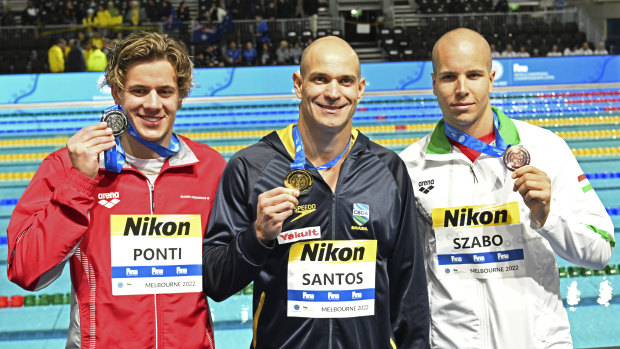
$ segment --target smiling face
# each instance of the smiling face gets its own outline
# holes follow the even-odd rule
[[[306,49],[302,58],[300,72],[296,72],[293,77],[296,96],[301,99],[300,108],[300,125],[310,130],[320,130],[326,133],[350,132],[352,121],[357,105],[361,99],[365,88],[365,79],[360,78],[360,65],[356,53],[344,40],[334,37],[325,37],[316,41]]]
[[[129,67],[126,77],[125,88],[121,91],[115,88],[112,89],[112,94],[116,103],[121,105],[140,136],[146,140],[168,147],[171,139],[177,109],[181,108],[182,103],[179,97],[176,74],[171,64],[165,60],[138,62]],[[137,140],[125,133],[122,140],[130,143],[129,149],[141,149],[135,147]],[[145,157],[140,154],[130,154],[139,157]]]
[[[432,74],[433,92],[437,97],[439,106],[442,111],[445,122],[470,135],[479,138],[491,132],[493,128],[493,117],[489,97],[493,87],[494,73],[491,69],[490,46],[478,33],[465,29],[457,29],[446,34],[438,40],[433,50],[433,63],[434,73]]]

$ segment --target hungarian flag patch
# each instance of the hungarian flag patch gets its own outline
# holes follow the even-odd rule
[[[593,189],[592,185],[590,183],[585,174],[580,174],[582,175],[578,176],[578,181],[581,186],[582,191],[585,193]]]

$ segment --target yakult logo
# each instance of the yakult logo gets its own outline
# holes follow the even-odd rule
[[[101,205],[107,208],[111,208],[116,205],[120,201],[119,196],[119,192],[111,192],[107,193],[99,193],[98,196],[99,201],[97,202]]]
[[[285,232],[281,232],[277,238],[280,244],[286,244],[304,240],[310,240],[319,239],[321,236],[321,231],[320,226],[313,226],[315,227],[310,227],[294,230],[290,230]]]

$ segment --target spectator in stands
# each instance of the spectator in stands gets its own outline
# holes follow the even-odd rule
[[[86,30],[91,33],[94,27],[99,25],[98,18],[99,17],[95,17],[95,14],[93,9],[92,8],[88,8],[86,12],[86,16],[82,19],[82,23],[86,28]]]
[[[261,14],[257,14],[255,17],[256,21],[256,34],[257,44],[259,45],[266,42],[269,42],[269,28],[266,22]]]
[[[172,5],[170,1],[164,1],[162,4],[162,19],[164,22],[164,32],[177,32],[183,28],[183,24],[180,20],[177,14],[175,9]]]
[[[239,65],[242,61],[242,55],[241,51],[237,46],[236,42],[234,40],[230,41],[229,46],[225,53],[225,60],[227,65],[230,66],[235,66]]]
[[[92,32],[92,35],[89,40],[93,48],[97,48],[99,49],[103,48],[103,38],[99,29],[98,28],[94,28]]]
[[[34,4],[33,0],[28,0],[26,6],[21,15],[21,23],[24,25],[37,25],[37,26],[41,24],[40,13],[40,9]]]
[[[62,38],[58,38],[48,51],[48,61],[50,72],[55,73],[64,72],[65,68],[65,57],[64,53],[66,46],[66,40]]]
[[[198,51],[195,55],[193,59],[195,69],[196,68],[207,68],[208,66],[204,56],[204,53],[200,51]]]
[[[490,44],[492,58],[501,58],[501,53],[498,51],[497,50],[495,44]]]
[[[77,39],[79,42],[82,49],[84,48],[87,41],[88,41],[88,37],[86,35],[84,31],[78,31],[77,34]]]
[[[129,25],[137,26],[141,24],[142,22],[146,20],[147,16],[145,10],[140,6],[140,2],[136,0],[131,0],[129,3],[129,7],[125,13],[124,22]]]
[[[290,50],[290,51],[292,62],[294,65],[300,64],[301,58],[303,51],[300,46],[300,44],[297,40],[294,45]]]
[[[207,18],[209,22],[216,23],[221,23],[228,12],[217,4],[219,3],[215,2],[215,1],[211,3],[211,7],[209,8]]]
[[[506,44],[505,48],[502,52],[501,54],[501,58],[512,58],[516,57],[516,53],[513,49],[512,45],[509,43],[507,44]]]
[[[62,11],[61,19],[63,24],[70,25],[74,25],[78,23],[77,14],[72,1],[71,0],[67,0]]]
[[[84,54],[85,62],[88,62],[90,55],[93,51],[94,49],[89,40],[85,42],[83,50]]]
[[[69,40],[69,44],[70,50],[67,57],[66,68],[66,72],[86,72],[86,62],[85,58],[84,53],[80,45],[80,41],[73,38]]]
[[[509,12],[509,5],[507,0],[498,0],[496,4],[495,5],[495,9],[494,7],[495,12]]]
[[[54,2],[50,2],[48,7],[43,11],[43,20],[46,25],[56,25],[63,24],[61,11],[58,8],[56,3]]]
[[[96,13],[98,6],[98,2],[95,0],[88,0],[83,6],[84,12],[85,14],[88,9],[94,9],[92,10]]]
[[[248,9],[249,1],[245,0],[227,0],[225,6],[226,9],[230,12],[233,19],[235,20],[239,19],[243,19],[254,18],[250,13]]]
[[[145,11],[149,21],[152,22],[156,22],[160,20],[161,20],[161,11],[162,11],[161,7],[157,1],[155,0],[148,0],[147,4],[145,6]]]
[[[86,62],[87,71],[92,72],[104,71],[106,67],[107,63],[107,57],[105,53],[100,49],[96,47],[92,49]]]
[[[585,40],[582,44],[581,48],[579,49],[581,55],[592,55],[594,54],[592,49],[590,47],[589,43],[586,41]]]
[[[248,41],[244,50],[243,51],[243,55],[245,64],[249,66],[254,65],[256,64],[257,58],[257,52],[253,45],[252,41]]]
[[[259,55],[260,59],[260,64],[263,65],[270,65],[275,64],[275,61],[271,52],[271,48],[267,42],[263,42],[262,44],[262,48]]]
[[[524,45],[520,45],[519,50],[519,51],[515,53],[515,57],[522,58],[526,58],[530,57],[530,53],[526,50],[526,46]]]
[[[603,42],[599,42],[597,45],[597,46],[593,53],[595,55],[607,55],[610,53],[605,48]]]
[[[294,13],[292,4],[293,0],[278,0],[277,3],[277,18],[285,19],[288,18],[292,18],[294,17]]]
[[[111,128],[122,121],[117,119],[109,124],[98,122],[81,129],[67,141],[67,146],[46,157],[14,209],[8,229],[10,261],[7,265],[8,279],[30,291],[43,289],[61,275],[65,265],[69,261],[72,286],[71,313],[66,348],[153,348],[162,347],[213,349],[213,334],[207,299],[201,291],[200,280],[186,282],[197,286],[192,288],[180,286],[182,281],[149,285],[148,281],[140,287],[135,287],[141,278],[134,278],[126,283],[115,283],[115,262],[129,263],[129,251],[151,249],[153,243],[163,246],[177,246],[174,262],[184,267],[190,263],[200,269],[202,258],[200,240],[208,224],[211,206],[219,179],[226,162],[217,152],[205,145],[176,134],[173,130],[176,115],[192,86],[192,64],[183,43],[161,34],[141,32],[132,34],[116,48],[104,75],[104,84],[110,87],[115,105],[108,110],[123,110],[131,126],[129,131],[115,137]],[[115,244],[115,225],[142,219],[183,228],[188,234],[180,238],[159,236],[164,239],[155,242],[149,237],[126,240]],[[102,153],[113,148],[124,155],[117,157]],[[143,259],[132,265],[160,266]],[[194,247],[186,245],[193,235]]]
[[[12,26],[16,25],[15,15],[13,13],[10,6],[6,4],[2,6],[3,10],[1,17],[0,24],[3,26]]]
[[[110,24],[113,25],[119,25],[123,23],[123,17],[119,10],[113,1],[109,1],[107,4],[107,11],[109,14],[110,20]]]
[[[290,54],[289,44],[286,40],[282,40],[279,44],[279,46],[276,50],[275,55],[276,53],[276,58],[277,64],[281,65],[290,64],[291,52]]]
[[[168,21],[172,18],[176,18],[176,12],[175,10],[171,4],[171,2],[166,0],[161,3],[161,9],[160,20],[164,22]]]
[[[561,53],[557,44],[553,44],[550,51],[547,54],[548,57],[555,57],[562,56],[562,51]]]
[[[265,7],[263,12],[266,18],[272,20],[276,19],[278,13],[276,7],[275,1],[273,0],[269,0],[266,6]]]
[[[318,0],[303,0],[303,11],[305,17],[309,18],[310,24],[310,29],[315,36],[317,31],[318,9]]]
[[[224,65],[224,61],[220,53],[221,52],[217,47],[217,45],[208,45],[204,48],[203,53],[204,53],[206,62],[208,67],[223,67]]]
[[[188,6],[186,1],[181,1],[177,9],[177,15],[179,19],[183,22],[188,22],[192,20],[191,16],[190,9]]]
[[[111,55],[115,44],[115,42],[121,42],[122,40],[122,32],[120,38],[121,39],[118,39],[112,40],[106,37],[103,38],[102,42],[102,46],[101,50],[106,56],[107,57]]]
[[[96,15],[96,22],[100,27],[104,28],[108,27],[112,25],[112,19],[110,16],[110,14],[103,5],[103,4],[100,3],[97,10]]]
[[[580,54],[579,51],[578,45],[576,44],[571,45],[573,46],[567,47],[565,48],[563,54],[565,56],[576,56]]]

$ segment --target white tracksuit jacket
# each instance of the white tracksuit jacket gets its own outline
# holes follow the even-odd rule
[[[424,248],[431,315],[431,347],[436,348],[572,348],[568,318],[561,299],[558,270],[555,254],[579,266],[595,269],[604,268],[611,256],[614,247],[613,224],[566,143],[550,131],[508,117],[498,109],[493,107],[499,118],[501,135],[508,144],[521,144],[530,152],[532,165],[546,172],[551,181],[551,210],[543,228],[531,221],[529,210],[518,192],[513,192],[512,172],[505,168],[502,159],[483,154],[472,163],[458,148],[452,146],[445,135],[443,119],[439,122],[433,132],[407,148],[400,155],[407,165],[416,193],[419,226]]]

